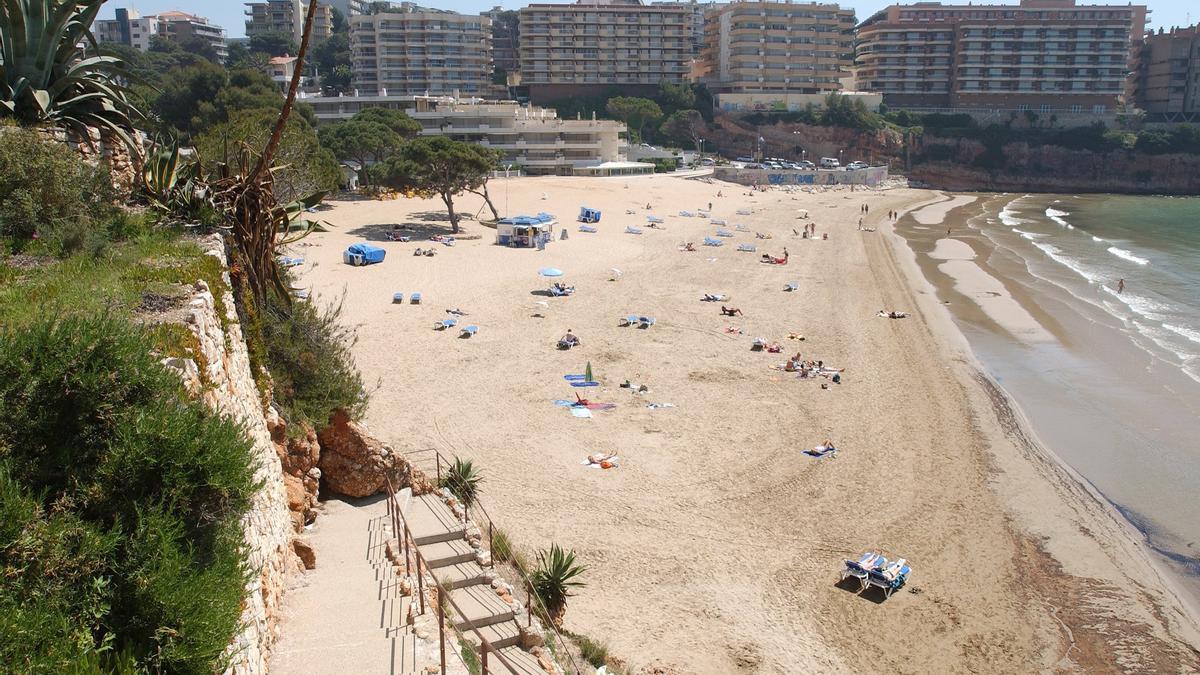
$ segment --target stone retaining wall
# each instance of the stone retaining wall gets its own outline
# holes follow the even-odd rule
[[[888,168],[884,166],[855,170],[807,170],[743,169],[732,167],[717,167],[714,171],[714,179],[746,185],[862,185],[875,186],[888,180]]]

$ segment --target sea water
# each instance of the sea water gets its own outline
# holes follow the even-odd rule
[[[968,320],[962,297],[949,305],[982,364],[1026,412],[1038,437],[1124,514],[1145,535],[1148,543],[1182,576],[1194,603],[1200,596],[1200,198],[1046,195],[987,195],[958,214],[960,230],[982,254],[980,262],[1056,335],[1056,340],[1030,345],[984,321]]]

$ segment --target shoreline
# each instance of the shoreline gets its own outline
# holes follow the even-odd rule
[[[1159,556],[1166,557],[1151,544],[1147,535],[1092,483],[1070,465],[1039,437],[1033,424],[1015,397],[990,375],[955,318],[945,303],[937,301],[939,290],[926,276],[909,241],[895,230],[894,224],[889,224],[886,231],[892,253],[904,262],[900,266],[908,284],[919,293],[926,293],[926,318],[937,316],[937,327],[930,321],[932,331],[943,338],[943,356],[949,361],[960,361],[963,370],[961,384],[980,388],[990,402],[991,412],[1000,423],[1004,437],[1015,445],[1030,462],[1042,461],[1048,472],[1047,479],[1058,478],[1080,491],[1076,497],[1100,508],[1103,515],[1117,525],[1127,547],[1140,553],[1148,567],[1154,570],[1156,579],[1182,611],[1185,628],[1193,632],[1193,639],[1200,634],[1200,606]],[[937,226],[946,223],[952,211],[974,205],[973,200],[945,210],[936,224],[920,219],[921,224]],[[987,309],[981,308],[988,320],[1004,331],[1004,327]],[[1004,192],[966,191],[983,197],[1011,194]],[[954,195],[946,195],[949,202],[953,203]],[[1053,333],[1060,334],[1061,329],[1056,328]]]
[[[336,229],[306,239],[303,279],[322,303],[345,296],[345,322],[360,325],[355,357],[368,379],[380,378],[366,422],[397,447],[432,447],[473,459],[488,477],[484,496],[514,541],[531,549],[559,542],[599,574],[571,603],[566,623],[637,665],[660,660],[684,672],[893,670],[1022,672],[1126,664],[1198,664],[1194,620],[1173,610],[1173,595],[1145,571],[1145,550],[1044,454],[1021,448],[1004,432],[1005,416],[973,375],[971,345],[932,293],[904,241],[882,217],[890,207],[906,212],[953,200],[940,192],[907,189],[748,193],[738,186],[661,176],[599,180],[553,177],[496,181],[491,192],[519,212],[551,211],[573,232],[541,253],[496,248],[481,227],[485,241],[464,240],[431,259],[405,255],[425,242],[383,244],[390,252],[384,265],[353,269],[339,263],[346,242],[374,239],[396,222],[436,223],[437,200],[334,202],[326,213]],[[842,559],[878,547],[915,563],[910,588],[878,602],[834,583]],[[748,350],[755,336],[779,338],[799,329],[808,340],[786,346],[847,369],[845,381],[826,390],[766,368],[775,358]],[[564,395],[561,373],[577,372],[591,361],[603,385],[589,394],[619,406],[584,421],[560,414],[551,403]],[[739,234],[724,248],[678,253],[679,241],[701,241],[709,223],[673,214],[716,201],[715,216],[774,237]],[[465,308],[482,331],[468,342],[430,329],[442,306]],[[563,268],[581,291],[569,300],[538,298],[536,269],[548,265]],[[581,202],[604,209],[599,234],[575,234],[570,218]],[[623,466],[614,471],[588,471],[578,463],[589,452],[619,448]],[[705,292],[728,292],[747,317],[728,320],[698,298]],[[665,230],[622,235],[623,226],[640,222],[647,201],[666,219]],[[795,237],[796,208],[805,206],[828,240]],[[614,320],[633,312],[659,317],[648,332],[617,328]],[[798,453],[828,437],[838,440],[838,458],[817,460]],[[394,291],[422,291],[429,307],[388,305]],[[585,343],[569,353],[552,349],[565,328],[574,327]],[[757,257],[790,246],[788,267],[761,265]],[[625,378],[651,384],[647,401],[615,386]],[[914,311],[905,322],[874,318],[879,307]],[[877,233],[854,231],[864,201]],[[465,197],[456,209],[471,213],[482,201]],[[758,245],[758,253],[738,253],[737,239]],[[673,409],[646,410],[645,402],[675,403]],[[739,337],[720,329],[731,322],[746,329]],[[800,293],[781,292],[787,281],[799,281]],[[905,631],[873,631],[880,625],[906,625]]]

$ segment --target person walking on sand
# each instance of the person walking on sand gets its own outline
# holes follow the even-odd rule
[[[1122,294],[1124,290],[1125,286],[1125,281],[1123,278],[1119,278],[1117,286],[1117,290],[1118,294]]]

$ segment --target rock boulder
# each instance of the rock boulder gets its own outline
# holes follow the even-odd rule
[[[326,483],[333,491],[349,497],[366,497],[386,490],[386,479],[390,478],[397,489],[410,484],[412,476],[412,466],[396,451],[388,445],[371,436],[343,412],[338,410],[332,417],[329,426],[318,433],[320,448],[319,468]]]

